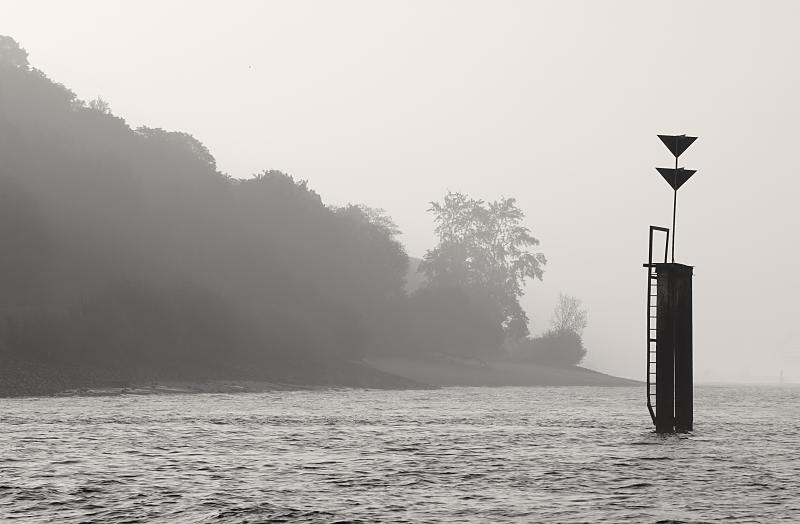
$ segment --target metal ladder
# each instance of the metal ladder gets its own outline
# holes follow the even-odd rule
[[[653,235],[656,230],[666,234],[664,254],[664,262],[667,262],[669,239],[669,229],[656,226],[650,226],[648,247],[648,262],[646,266],[648,271],[647,280],[647,369],[646,373],[647,393],[647,407],[654,425],[656,421],[656,365],[657,339],[657,312],[658,278],[656,266],[653,262]]]

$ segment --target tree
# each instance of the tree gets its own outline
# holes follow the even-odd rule
[[[588,312],[582,305],[582,301],[572,296],[560,292],[557,306],[554,311],[551,323],[553,331],[559,332],[566,331],[572,331],[580,337],[588,322]]]
[[[581,301],[573,296],[561,293],[551,321],[551,328],[540,336],[522,341],[515,348],[519,357],[552,366],[571,366],[578,365],[583,359],[587,352],[583,344],[582,333],[587,324],[588,314]]]
[[[346,206],[331,208],[337,217],[342,220],[342,224],[352,233],[353,243],[347,245],[350,252],[363,266],[357,269],[375,293],[383,298],[404,295],[405,277],[408,271],[409,261],[404,247],[396,238],[401,232],[397,225],[384,209],[352,204]]]
[[[533,361],[552,366],[571,366],[578,365],[587,353],[580,336],[572,330],[549,330],[542,335],[527,341],[525,353]]]
[[[528,317],[519,303],[525,281],[529,278],[541,280],[546,259],[542,253],[532,253],[530,248],[540,243],[522,223],[525,215],[517,206],[514,198],[502,198],[493,202],[473,199],[462,193],[448,191],[442,203],[432,202],[429,211],[433,213],[439,242],[435,248],[427,252],[420,267],[433,286],[458,286],[463,288],[478,287],[488,292],[496,306],[507,338],[515,340],[528,336]]]
[[[22,69],[28,70],[29,66],[28,58],[28,53],[23,49],[19,45],[13,38],[4,35],[0,35],[0,64]]]
[[[88,108],[103,114],[110,114],[111,112],[110,104],[105,100],[101,97],[98,96],[96,99],[92,100],[88,103]]]
[[[154,142],[158,142],[166,150],[173,152],[181,151],[186,153],[198,160],[206,166],[216,171],[216,160],[204,144],[193,136],[185,132],[169,131],[159,128],[151,128],[142,126],[136,129],[136,133]],[[110,114],[110,106],[106,101],[99,97],[88,104],[90,108],[106,114]]]
[[[486,354],[487,349],[499,347],[503,343],[504,335],[502,328],[493,312],[494,307],[490,298],[476,293],[476,289],[466,290],[462,288],[449,286],[423,287],[409,296],[405,329],[398,330],[398,337],[404,344],[403,352],[420,352],[428,354],[442,354],[465,358],[480,358]]]
[[[333,207],[333,211],[343,216],[350,216],[367,223],[371,225],[383,234],[392,238],[402,233],[400,229],[385,209],[379,208],[374,208],[361,204],[348,204],[347,206],[341,207]]]

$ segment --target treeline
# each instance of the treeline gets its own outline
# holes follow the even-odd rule
[[[368,354],[442,351],[463,354],[500,350],[512,334],[518,340],[527,336],[527,319],[516,301],[499,292],[502,274],[485,281],[453,279],[444,262],[458,248],[448,244],[442,257],[425,257],[426,286],[409,296],[404,288],[409,262],[394,224],[382,211],[355,205],[338,208],[327,206],[307,184],[278,171],[266,171],[242,181],[219,172],[213,156],[201,142],[187,134],[144,127],[133,129],[100,99],[88,103],[29,64],[26,52],[10,37],[0,37],[0,360],[58,366],[90,365],[129,377],[250,375],[305,379],[331,361],[356,360]],[[529,265],[517,277],[541,276],[540,268]]]

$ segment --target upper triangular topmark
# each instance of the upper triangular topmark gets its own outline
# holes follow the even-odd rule
[[[675,157],[679,157],[698,137],[694,137],[685,135],[657,135],[666,146],[673,154]]]

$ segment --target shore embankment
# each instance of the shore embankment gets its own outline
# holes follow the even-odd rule
[[[20,397],[66,395],[84,395],[88,396],[130,394],[250,393],[269,391],[350,388],[373,389],[428,389],[442,387],[569,386],[639,386],[638,381],[612,376],[577,366],[558,367],[526,362],[501,360],[493,361],[468,360],[438,355],[423,357],[375,357],[356,362],[327,362],[316,367],[281,371],[275,370],[261,374],[240,374],[172,376],[155,373],[128,375],[106,369],[75,365],[57,367],[36,365],[24,362],[4,360],[0,368],[0,397]]]
[[[157,370],[129,372],[93,366],[68,364],[48,365],[15,359],[0,358],[0,397],[25,397],[69,395],[165,394],[258,392],[288,390],[350,388],[373,389],[428,389],[433,386],[376,369],[362,362],[328,361],[289,367],[274,367],[261,370],[250,370],[195,373],[166,373]]]
[[[550,366],[537,363],[506,360],[497,360],[487,361],[462,359],[444,356],[415,357],[389,357],[371,358],[366,361],[371,367],[390,374],[400,376],[414,381],[441,387],[458,386],[489,387],[518,386],[633,386],[642,384],[638,381],[610,375],[577,366]]]

